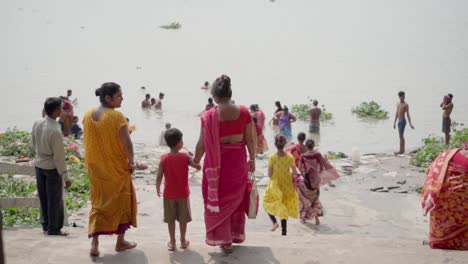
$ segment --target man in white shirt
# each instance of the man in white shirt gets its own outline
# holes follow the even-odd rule
[[[44,109],[46,116],[42,119],[35,122],[32,131],[32,143],[35,154],[35,162],[34,160],[37,182],[37,189],[41,205],[42,225],[44,231],[49,235],[60,235],[65,236],[69,234],[61,231],[64,220],[63,191],[63,182],[65,182],[65,187],[69,187],[72,183],[68,178],[68,173],[65,158],[65,151],[60,124],[55,120],[61,115],[62,103],[62,99],[53,97],[46,100],[44,104]]]

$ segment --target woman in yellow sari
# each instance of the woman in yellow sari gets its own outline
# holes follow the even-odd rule
[[[431,248],[463,250],[468,250],[468,142],[460,149],[454,149],[441,153],[434,161],[429,168],[427,178],[424,185],[422,206],[424,211],[424,215],[430,213],[429,245]]]
[[[92,206],[89,217],[88,237],[93,238],[90,252],[91,256],[99,256],[99,246],[98,235],[118,234],[115,251],[122,251],[136,247],[136,243],[126,241],[124,236],[126,230],[132,226],[136,227],[136,218],[137,208],[136,197],[132,180],[132,174],[134,170],[134,160],[133,147],[128,130],[128,123],[122,113],[113,109],[120,107],[123,99],[121,90],[119,85],[114,83],[105,83],[96,90],[96,96],[99,96],[101,104],[98,108],[88,110],[83,119],[84,131],[84,140],[86,156],[85,160],[91,183],[91,200]]]

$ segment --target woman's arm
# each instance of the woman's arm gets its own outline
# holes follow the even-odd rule
[[[249,154],[249,171],[251,172],[255,172],[255,166],[256,146],[255,144],[256,142],[255,128],[252,121],[250,123],[246,125],[244,134]]]
[[[131,172],[133,173],[135,166],[134,161],[134,157],[133,144],[131,140],[127,125],[125,125],[120,128],[119,132],[121,143],[123,144],[126,156],[127,157]]]
[[[200,130],[200,133],[198,141],[196,145],[195,154],[193,160],[194,163],[196,164],[200,164],[200,161],[203,156],[205,152],[204,139],[204,130],[202,127]]]
[[[290,122],[295,122],[297,119],[291,112],[290,117]]]

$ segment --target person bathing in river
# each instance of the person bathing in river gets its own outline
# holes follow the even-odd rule
[[[401,91],[398,94],[399,100],[400,100],[398,104],[397,103],[397,108],[393,127],[396,129],[397,119],[398,121],[398,129],[400,141],[400,148],[399,152],[395,152],[396,155],[405,153],[405,142],[404,133],[407,121],[406,118],[407,117],[409,123],[411,128],[414,129],[414,126],[412,125],[411,118],[409,112],[409,105],[405,100],[405,92]]]
[[[146,94],[145,97],[145,98],[141,103],[141,107],[144,108],[148,108],[152,105],[151,104],[150,100],[151,96],[150,94]]]
[[[445,135],[445,145],[449,145],[450,140],[451,124],[451,120],[450,116],[452,112],[454,106],[452,101],[453,97],[452,93],[445,96],[444,97],[443,101],[440,106],[441,107],[443,111],[442,122],[442,131]]]
[[[161,92],[160,94],[159,92],[159,98],[154,105],[155,109],[160,110],[162,109],[162,101],[164,98],[165,94]]]
[[[295,122],[297,119],[293,114],[289,112],[288,106],[284,106],[282,111],[276,113],[274,118],[278,120],[278,124],[281,134],[283,134],[289,142],[292,138],[292,132],[291,123]]]
[[[322,111],[318,106],[318,102],[317,100],[313,100],[313,106],[308,110],[310,118],[309,131],[311,133],[319,133],[320,131],[320,116]]]

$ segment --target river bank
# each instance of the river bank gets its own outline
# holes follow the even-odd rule
[[[155,195],[155,180],[158,161],[161,154],[167,152],[167,148],[143,144],[135,144],[135,160],[149,165],[148,169],[135,171],[134,180],[138,203],[138,227],[128,231],[128,238],[139,243],[137,249],[115,254],[113,250],[114,237],[102,237],[101,242],[101,257],[93,260],[88,257],[89,241],[86,234],[90,204],[73,213],[68,220],[76,226],[64,228],[72,235],[66,238],[47,237],[43,235],[39,226],[24,228],[5,228],[4,237],[7,263],[143,263],[320,263],[368,263],[377,261],[381,263],[462,263],[465,259],[463,253],[431,249],[421,243],[427,237],[428,219],[423,217],[420,208],[420,196],[415,190],[422,185],[425,175],[420,169],[409,164],[410,157],[404,155],[395,157],[390,153],[364,155],[358,165],[347,159],[331,160],[332,164],[340,171],[341,177],[331,185],[322,186],[321,198],[325,211],[321,226],[317,226],[310,223],[302,224],[296,219],[289,219],[288,224],[288,236],[284,237],[268,231],[271,224],[264,210],[260,208],[257,220],[247,220],[246,231],[246,242],[236,247],[232,255],[224,255],[218,248],[205,246],[204,239],[203,204],[200,185],[201,173],[190,169],[191,204],[193,221],[189,224],[188,237],[192,243],[188,250],[179,249],[173,253],[168,253],[165,245],[167,241],[167,228],[162,221],[163,209],[162,200]],[[257,170],[256,175],[261,195],[268,181],[266,176],[267,158],[263,157],[257,160]]]

